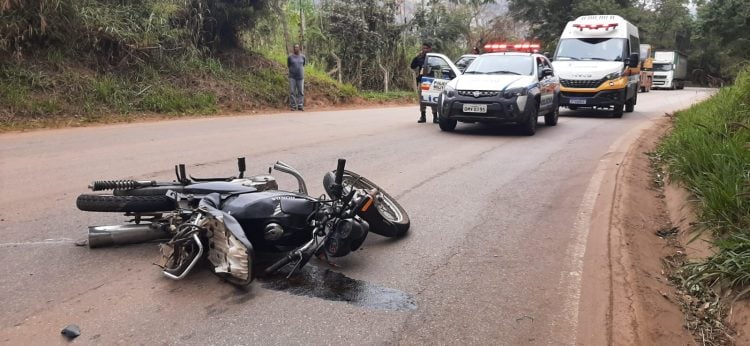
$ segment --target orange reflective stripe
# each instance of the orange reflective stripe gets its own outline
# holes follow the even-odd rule
[[[362,206],[361,210],[362,212],[366,212],[370,207],[373,203],[373,198],[370,197],[366,203]]]

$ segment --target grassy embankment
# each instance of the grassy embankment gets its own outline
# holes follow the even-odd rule
[[[239,112],[255,112],[266,109],[286,109],[288,94],[284,48],[277,44],[279,53],[268,53],[275,50],[252,45],[246,38],[260,35],[252,30],[258,22],[275,20],[274,14],[258,2],[188,2],[173,0],[118,2],[87,0],[10,0],[0,5],[0,131],[127,121],[148,117],[196,115]],[[375,102],[416,98],[413,93],[361,94],[355,87],[333,80],[310,60],[306,73],[306,97],[314,105],[332,105],[371,100]]]
[[[285,66],[274,59],[269,59],[257,53],[234,53],[223,60],[212,58],[186,58],[169,64],[136,66],[124,71],[108,71],[104,73],[90,69],[55,51],[50,51],[46,55],[20,63],[0,63],[0,131],[50,127],[79,126],[89,124],[131,121],[146,117],[163,116],[170,117],[256,111],[260,109],[287,109],[288,85]],[[416,102],[415,93],[408,91],[383,92],[359,91],[351,85],[339,83],[312,65],[306,71],[306,92],[308,101],[326,105],[338,105],[364,101],[373,103],[404,102]]]
[[[44,127],[71,126],[132,120],[156,114],[172,116],[211,114],[286,107],[288,83],[284,66],[253,53],[235,53],[224,60],[213,58],[185,58],[168,64],[135,66],[123,71],[97,72],[55,51],[51,51],[44,56],[27,59],[22,63],[0,63],[0,130],[13,130]],[[350,85],[339,83],[314,69],[309,69],[306,82],[309,99],[316,99],[326,104],[350,103],[358,94],[358,90]]]
[[[712,232],[716,253],[705,260],[687,263],[677,272],[674,278],[684,291],[695,298],[683,302],[686,307],[695,309],[692,314],[698,318],[687,320],[689,328],[724,339],[723,326],[720,322],[725,315],[732,299],[744,297],[750,290],[750,68],[739,74],[733,86],[723,88],[712,98],[675,115],[674,131],[662,143],[660,153],[672,179],[688,189],[697,200],[699,219],[695,232]]]

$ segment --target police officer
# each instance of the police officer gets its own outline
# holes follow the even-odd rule
[[[421,86],[420,84],[423,74],[427,67],[427,58],[426,54],[431,52],[431,45],[428,43],[423,43],[422,45],[421,52],[411,60],[410,68],[415,71],[417,75],[416,80],[418,88],[419,97],[420,101],[420,118],[418,119],[418,123],[422,123],[426,122],[426,105],[421,102]],[[433,123],[438,123],[436,108],[435,106],[431,106],[433,117]]]

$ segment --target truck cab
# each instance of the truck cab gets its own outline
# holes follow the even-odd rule
[[[560,78],[561,88],[560,104],[574,110],[578,108],[601,108],[612,109],[614,117],[622,117],[623,111],[632,112],[637,102],[637,94],[640,83],[640,61],[639,57],[640,45],[638,28],[621,17],[614,15],[592,15],[579,17],[567,24],[560,38],[552,63],[555,71]]]
[[[687,57],[682,53],[675,51],[656,51],[654,54],[653,71],[654,69],[654,88],[675,89],[683,89],[687,73]]]

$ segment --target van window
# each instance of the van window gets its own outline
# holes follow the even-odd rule
[[[635,36],[631,35],[630,36],[630,52],[633,53],[640,53],[639,51],[640,49],[640,45],[639,38]]]
[[[561,39],[555,54],[554,60],[592,60],[615,61],[623,61],[628,56],[629,49],[627,39],[621,38],[584,38],[582,39],[570,38],[568,39]]]

